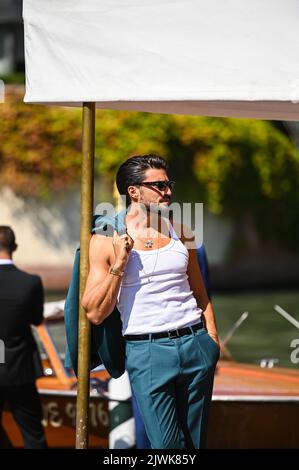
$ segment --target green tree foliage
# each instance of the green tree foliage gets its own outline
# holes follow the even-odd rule
[[[176,200],[205,202],[212,213],[228,213],[237,220],[249,211],[253,217],[260,235],[266,239],[275,239],[293,246],[297,245],[296,229],[299,225],[299,154],[291,139],[270,122],[255,120],[215,118],[126,112],[120,111],[98,110],[96,122],[96,173],[104,175],[112,183],[117,168],[128,156],[141,153],[158,152],[169,160],[171,177],[177,180]],[[0,182],[8,184],[17,191],[26,194],[44,195],[53,190],[69,185],[78,180],[81,166],[81,109],[26,105],[22,103],[23,90],[13,88],[6,94],[6,103],[0,107],[0,159],[1,169]]]
[[[25,105],[22,101],[23,95],[23,89],[13,88],[6,92],[5,102],[0,108],[0,157],[1,171],[0,178],[1,184],[8,184],[18,192],[28,195],[47,195],[49,190],[54,190],[62,187],[66,184],[72,182],[78,175],[80,171],[81,127],[80,113],[54,107]]]

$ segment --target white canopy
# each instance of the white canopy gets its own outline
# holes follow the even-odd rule
[[[25,102],[77,105],[85,101],[95,101],[100,108],[201,115],[247,117],[270,119],[299,120],[299,9],[298,0],[252,0],[248,1],[232,0],[42,0],[24,0],[23,14],[25,26],[26,88]]]

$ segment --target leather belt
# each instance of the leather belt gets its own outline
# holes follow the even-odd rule
[[[188,334],[193,334],[191,333],[200,329],[204,327],[203,321],[199,323],[191,326],[178,329],[155,333],[148,334],[128,335],[124,335],[125,340],[133,340],[131,341],[140,340],[145,340],[162,338],[166,338],[166,337],[171,339],[179,337]]]

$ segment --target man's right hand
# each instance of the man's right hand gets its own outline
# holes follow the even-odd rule
[[[112,242],[114,250],[115,258],[115,260],[114,267],[121,268],[125,268],[125,267],[127,263],[132,249],[134,244],[134,240],[132,239],[128,233],[124,234],[120,236],[118,234],[115,230],[114,232]]]

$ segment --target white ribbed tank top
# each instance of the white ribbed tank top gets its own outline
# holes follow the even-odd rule
[[[166,246],[149,251],[132,249],[125,269],[117,299],[117,307],[120,313],[123,327],[122,334],[138,334],[159,332],[176,329],[195,324],[200,321],[202,311],[198,306],[189,284],[187,270],[189,254],[187,249],[176,234],[171,224],[169,224],[170,234],[170,242]]]

